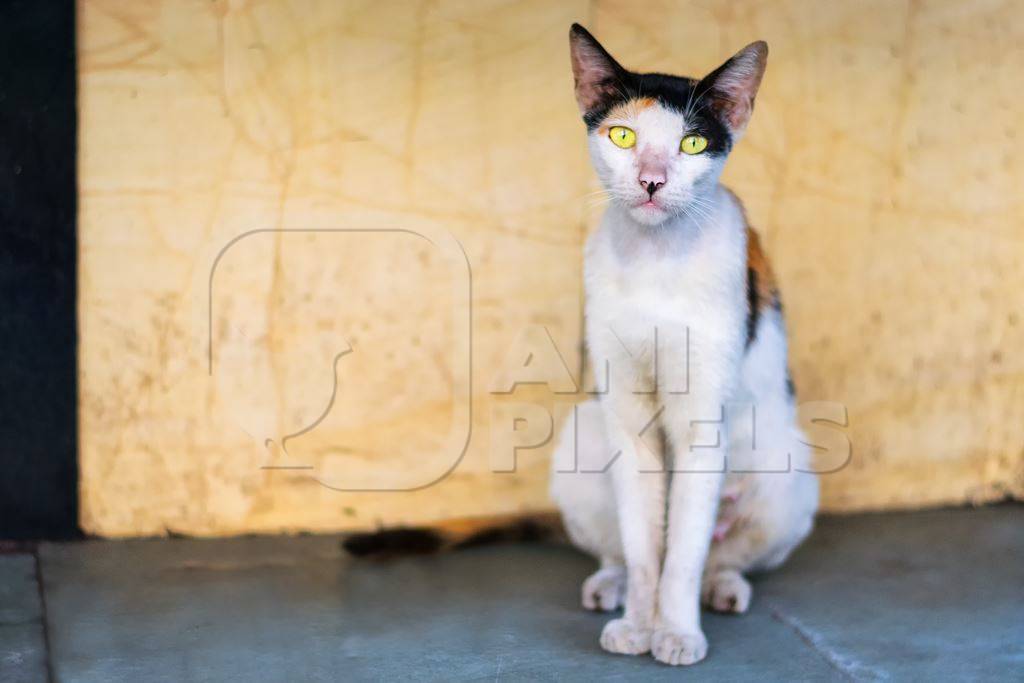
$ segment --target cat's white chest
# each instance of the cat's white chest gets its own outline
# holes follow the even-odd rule
[[[626,257],[616,253],[611,243],[597,244],[588,256],[587,271],[587,314],[628,333],[633,328],[700,326],[713,322],[715,310],[732,305],[735,294],[735,287],[719,252],[718,245],[695,241],[674,251],[658,248],[640,249]]]
[[[688,328],[699,320],[695,297],[682,294],[688,291],[695,294],[700,285],[680,264],[670,267],[666,264],[650,264],[639,272],[609,264],[605,282],[598,284],[588,299],[588,315],[601,321],[625,340],[639,341],[649,339],[655,329],[660,330],[663,337],[667,331]]]
[[[688,351],[703,347],[704,357],[718,349],[725,352],[739,341],[745,316],[743,288],[745,282],[743,233],[725,221],[710,226],[703,232],[661,234],[623,233],[633,227],[606,222],[588,244],[586,256],[586,310],[588,343],[593,357],[618,362],[641,363],[635,369],[641,376],[651,370],[648,350],[659,349],[659,357],[668,361],[677,356],[681,359]]]

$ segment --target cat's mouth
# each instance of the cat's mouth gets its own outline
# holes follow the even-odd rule
[[[654,197],[640,199],[632,205],[630,212],[633,218],[642,224],[651,225],[655,225],[660,223],[668,217],[669,213],[662,202]]]
[[[638,201],[633,208],[648,211],[657,211],[659,212],[664,210],[664,205],[655,198],[652,197]]]

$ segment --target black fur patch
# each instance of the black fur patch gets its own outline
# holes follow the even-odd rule
[[[748,311],[746,327],[747,327],[747,333],[746,346],[749,347],[756,338],[757,327],[760,315],[760,296],[758,290],[758,276],[756,271],[752,268],[747,268],[747,293]]]
[[[362,557],[372,556],[382,558],[400,555],[419,555],[435,553],[444,548],[444,538],[434,530],[423,528],[396,528],[377,532],[359,533],[348,536],[342,542],[342,547],[353,556]]]
[[[613,80],[608,82],[606,92],[612,93],[596,108],[590,110],[583,117],[589,131],[596,129],[614,107],[634,99],[651,98],[668,108],[683,114],[689,112],[688,120],[689,128],[680,134],[698,134],[708,139],[707,154],[727,154],[732,145],[731,136],[726,126],[719,118],[714,109],[709,95],[710,85],[694,79],[655,73],[634,73],[621,69]]]
[[[578,24],[573,24],[571,32],[575,37],[588,43],[606,58],[608,67],[614,74],[601,82],[599,90],[605,95],[600,103],[585,113],[583,117],[589,131],[596,129],[614,106],[636,99],[651,98],[668,108],[688,116],[689,129],[680,133],[701,135],[708,140],[707,153],[714,155],[727,154],[732,145],[732,138],[727,127],[715,110],[712,89],[715,79],[724,69],[724,65],[701,80],[657,73],[637,73],[629,71],[616,62],[587,30]]]
[[[796,398],[796,390],[795,385],[790,372],[789,368],[787,366],[786,377],[786,387],[788,395],[791,400]]]

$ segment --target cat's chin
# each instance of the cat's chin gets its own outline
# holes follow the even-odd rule
[[[658,225],[664,222],[671,216],[670,212],[659,206],[654,205],[648,202],[631,208],[627,211],[631,218],[642,225],[653,226]]]

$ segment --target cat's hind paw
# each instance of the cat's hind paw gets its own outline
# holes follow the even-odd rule
[[[639,655],[650,651],[651,643],[651,631],[639,627],[624,618],[610,620],[605,626],[600,637],[600,645],[604,650],[617,654]]]
[[[717,612],[741,614],[748,610],[752,596],[752,588],[749,582],[738,572],[734,570],[722,570],[704,578],[702,589],[702,602],[709,608]]]
[[[617,609],[624,603],[626,586],[626,571],[624,567],[618,566],[613,566],[600,569],[585,580],[582,585],[582,604],[585,609],[597,611],[613,611]]]
[[[691,665],[704,659],[707,653],[707,640],[701,631],[690,633],[679,632],[668,629],[659,629],[654,632],[651,643],[653,657],[663,663],[671,665]]]

